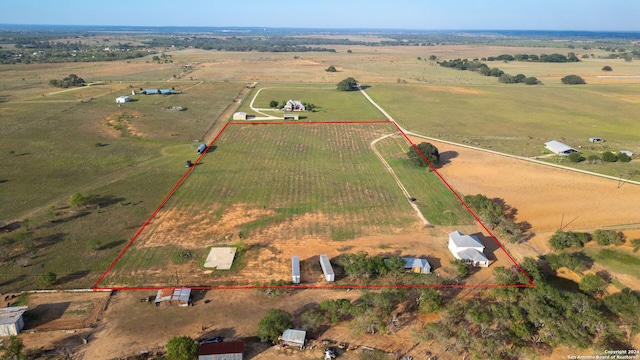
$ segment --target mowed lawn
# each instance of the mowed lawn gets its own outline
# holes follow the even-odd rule
[[[171,280],[174,274],[166,264],[181,263],[179,254],[189,252],[201,266],[209,246],[231,245],[236,241],[245,241],[254,246],[269,246],[268,239],[317,237],[322,239],[346,241],[361,236],[414,230],[419,219],[391,176],[371,149],[370,143],[376,138],[398,131],[390,124],[247,125],[235,123],[228,126],[202,160],[107,276],[101,286],[157,286]],[[450,192],[433,173],[409,166],[400,153],[410,145],[402,138],[396,137],[381,147],[381,151],[418,199],[423,213],[435,224],[469,224],[473,221]],[[221,279],[215,275],[198,279],[202,286]],[[263,240],[259,245],[255,243],[256,236]]]
[[[278,101],[278,107],[271,110],[262,111],[268,114],[279,117],[283,117],[283,111],[279,110],[289,99],[315,105],[314,111],[303,111],[298,113],[302,121],[373,121],[386,120],[382,113],[374,107],[357,91],[338,91],[335,85],[328,85],[308,85],[304,86],[278,85],[262,88],[255,98],[253,106],[260,109],[270,109],[270,101]],[[251,115],[261,116],[250,109],[249,105],[256,93],[250,95],[247,102],[240,107],[239,111],[244,111]]]

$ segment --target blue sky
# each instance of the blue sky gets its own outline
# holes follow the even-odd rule
[[[608,31],[640,31],[640,1],[636,0],[392,0],[322,0],[318,1],[264,0],[241,0],[231,1],[209,0],[140,0],[118,1],[82,0],[0,0],[0,24],[110,25],[143,26],[212,26],[216,27],[239,26],[315,28],[370,28],[442,30],[458,29],[493,30],[583,30]]]

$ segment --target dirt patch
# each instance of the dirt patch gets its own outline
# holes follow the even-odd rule
[[[105,128],[104,132],[107,137],[114,138],[129,135],[137,137],[145,137],[145,134],[139,131],[133,123],[132,125],[132,120],[143,117],[143,114],[135,111],[130,111],[126,112],[118,112],[111,114],[102,120],[101,123]]]

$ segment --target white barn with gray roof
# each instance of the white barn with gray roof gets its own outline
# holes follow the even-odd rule
[[[0,309],[0,336],[17,336],[24,327],[23,313],[27,310],[27,306],[14,306]]]

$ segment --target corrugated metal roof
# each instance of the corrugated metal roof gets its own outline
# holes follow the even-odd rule
[[[575,152],[577,152],[577,150],[561,142],[554,140],[548,142],[546,142],[545,145],[546,148],[557,154]]]
[[[450,240],[454,243],[456,247],[461,248],[466,248],[470,247],[474,248],[476,247],[480,247],[484,248],[484,246],[475,236],[471,235],[466,235],[456,230],[448,235]]]
[[[333,276],[334,274],[331,264],[327,255],[326,254],[322,254],[319,259],[322,269],[325,275],[328,275]]]
[[[286,329],[281,337],[281,341],[297,344],[304,345],[305,340],[306,336],[306,331],[293,329]]]
[[[416,267],[422,268],[426,268],[430,269],[431,267],[427,260],[426,259],[414,258],[401,258],[404,260],[405,264],[405,268],[418,268]]]
[[[458,251],[458,256],[462,259],[466,259],[471,260],[475,262],[487,262],[488,260],[484,255],[484,254],[474,249],[466,249],[459,252]]]
[[[28,306],[15,306],[13,307],[6,307],[0,309],[0,325],[8,325],[16,323],[26,310],[27,310]]]
[[[188,303],[191,291],[191,288],[182,287],[184,288],[164,289],[159,290],[156,297],[155,302],[158,303],[165,301],[176,301],[181,302]]]
[[[220,342],[218,343],[209,343],[200,345],[199,355],[211,355],[234,354],[241,354],[244,352],[245,342]]]

